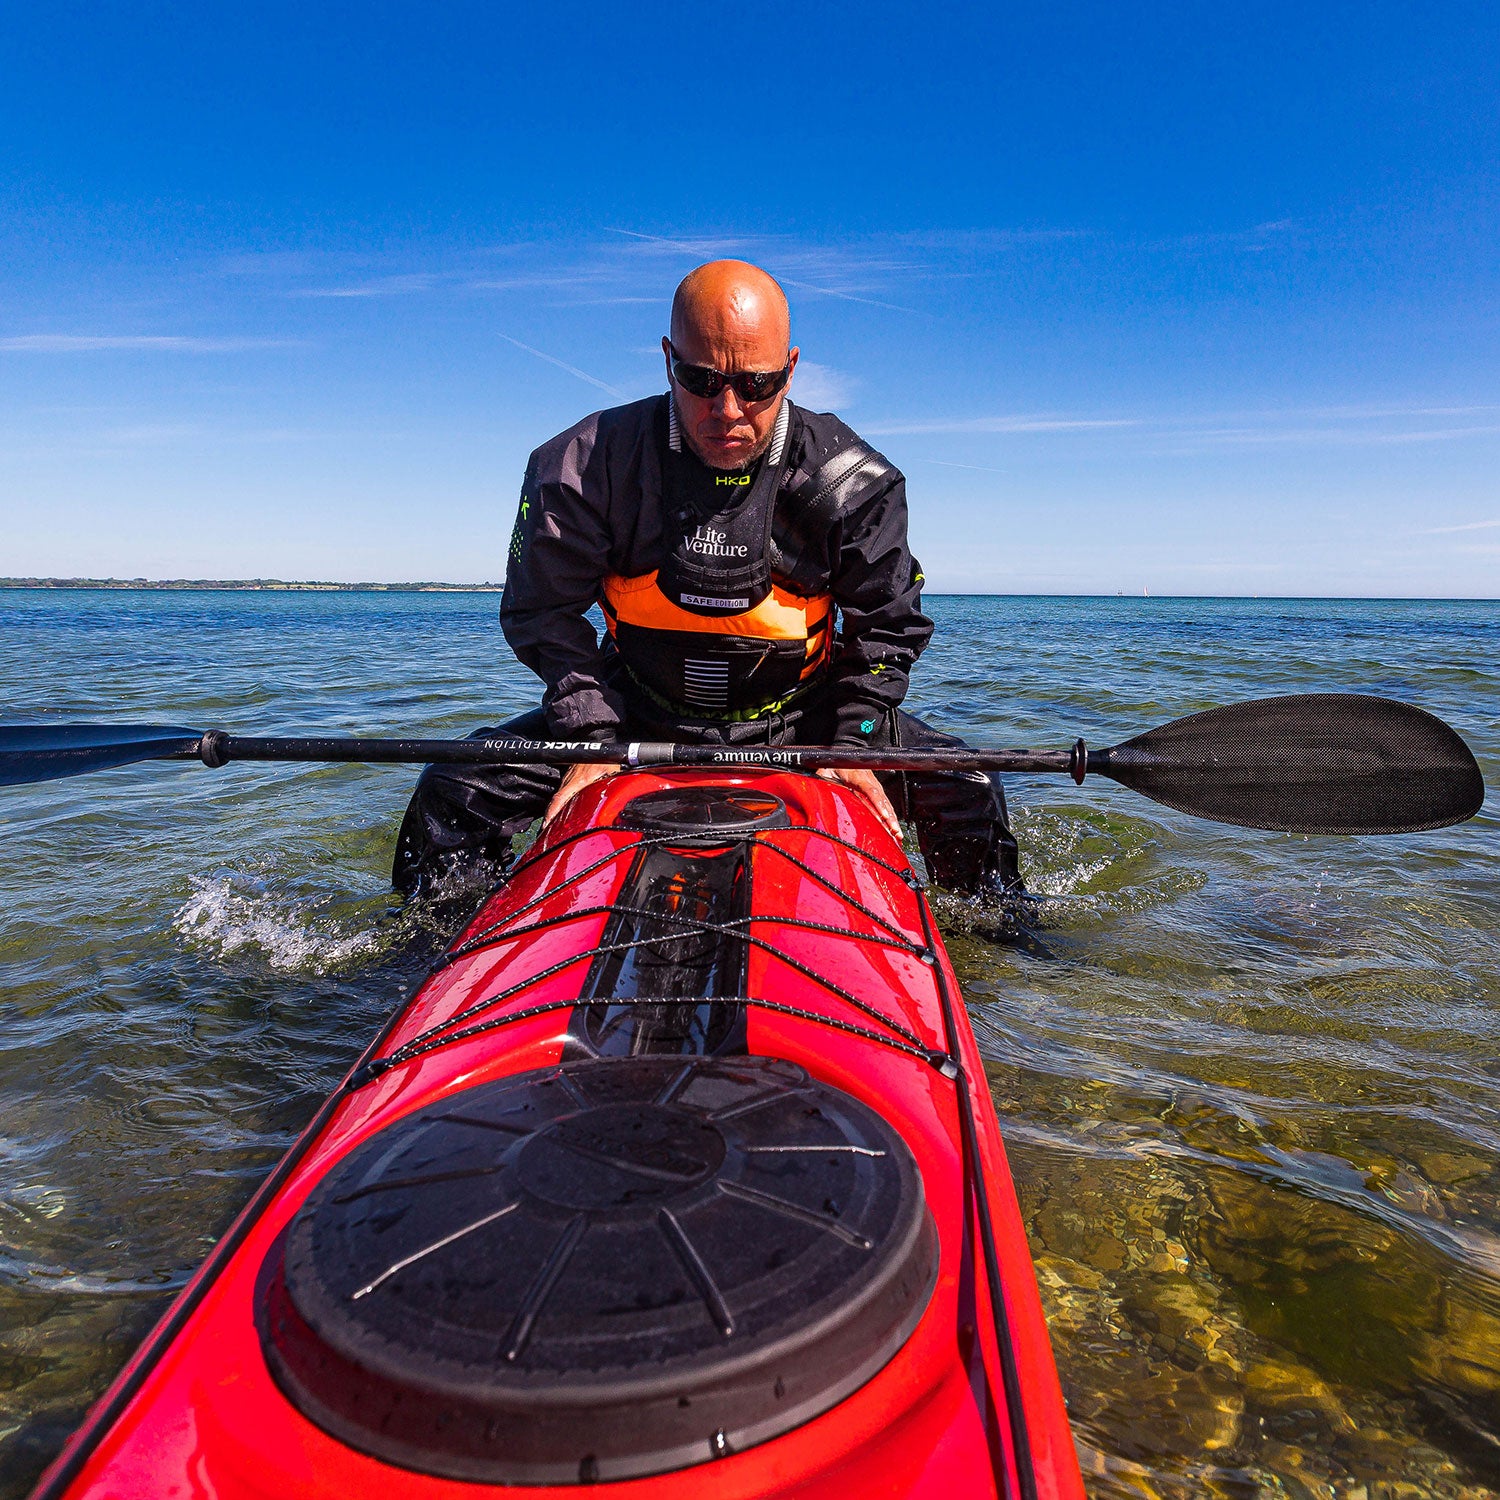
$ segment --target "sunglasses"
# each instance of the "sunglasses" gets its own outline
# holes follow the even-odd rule
[[[684,361],[668,339],[673,379],[690,394],[707,400],[717,397],[726,385],[732,388],[741,401],[749,403],[764,401],[775,395],[785,386],[791,375],[791,360],[780,370],[764,372],[740,372],[731,374]]]

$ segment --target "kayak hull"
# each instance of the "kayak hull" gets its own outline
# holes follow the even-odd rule
[[[511,1487],[535,1497],[575,1495],[580,1482],[605,1481],[622,1499],[699,1496],[710,1482],[717,1497],[1032,1495],[1072,1500],[1084,1494],[1013,1186],[977,1047],[922,894],[900,850],[855,793],[826,779],[774,771],[727,774],[632,771],[586,788],[498,891],[309,1127],[39,1485],[39,1497],[284,1496],[476,1496]],[[660,1471],[616,1479],[584,1453],[570,1482],[476,1480],[431,1471],[442,1462],[392,1463],[365,1450],[300,1391],[266,1330],[288,1237],[308,1239],[306,1204],[350,1161],[462,1099],[577,1068],[612,1068],[611,1050],[664,1046],[631,1009],[689,970],[715,1005],[693,1003],[697,990],[650,1008],[686,1061],[706,1039],[725,1059],[772,1060],[874,1115],[899,1138],[919,1177],[934,1250],[921,1304],[890,1350],[821,1411],[763,1440],[739,1444],[719,1422]],[[751,809],[778,804],[762,825],[678,835],[640,812],[702,794],[710,783]],[[692,895],[649,863],[674,856],[728,892],[707,918],[678,907]],[[643,907],[644,891],[664,891],[672,925],[662,938],[660,901]],[[767,1194],[751,1185],[734,1192],[762,1205]],[[798,1149],[881,1152],[847,1145]],[[727,876],[712,863],[737,859]]]

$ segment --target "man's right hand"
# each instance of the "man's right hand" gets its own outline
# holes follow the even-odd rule
[[[578,792],[593,782],[617,772],[621,767],[611,763],[581,763],[573,765],[567,772],[543,815],[542,826],[544,830],[549,826]]]

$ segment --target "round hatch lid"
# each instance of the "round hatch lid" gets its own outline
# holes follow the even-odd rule
[[[735,787],[686,785],[665,787],[633,798],[624,808],[618,826],[649,832],[696,835],[740,835],[763,829],[790,827],[790,821],[784,802],[773,794],[751,787]]]
[[[915,1328],[936,1279],[938,1247],[914,1157],[892,1127],[863,1104],[785,1061],[750,1057],[604,1059],[542,1070],[462,1091],[381,1131],[345,1158],[313,1192],[266,1263],[258,1309],[263,1350],[283,1391],[307,1417],[348,1444],[398,1466],[452,1478],[523,1484],[583,1483],[661,1473],[722,1456],[785,1433],[831,1407],[878,1372]]]

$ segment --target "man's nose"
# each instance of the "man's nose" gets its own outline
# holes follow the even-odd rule
[[[740,420],[744,415],[744,410],[732,386],[725,385],[715,399],[714,406],[715,415],[721,420],[728,422]]]

